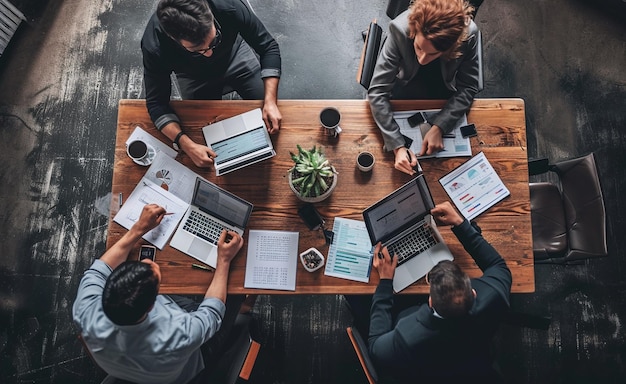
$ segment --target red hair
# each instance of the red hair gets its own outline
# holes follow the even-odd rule
[[[460,56],[459,48],[462,43],[468,36],[467,28],[474,8],[467,1],[461,0],[415,0],[409,9],[409,37],[414,38],[419,33],[432,44],[434,48],[443,53],[441,56],[447,59],[452,59]]]

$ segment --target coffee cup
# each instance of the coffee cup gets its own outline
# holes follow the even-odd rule
[[[134,140],[128,144],[126,149],[129,157],[135,162],[141,164],[148,165],[151,161],[154,153],[154,149],[148,144],[141,140]]]
[[[372,153],[367,151],[363,151],[358,154],[357,159],[357,166],[360,170],[364,172],[368,172],[371,171],[374,165],[375,161],[375,159]]]
[[[327,107],[322,110],[320,114],[320,121],[321,125],[335,136],[337,136],[342,130],[339,124],[341,117],[341,115],[338,109],[333,107]]]

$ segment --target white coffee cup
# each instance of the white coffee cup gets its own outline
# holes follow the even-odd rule
[[[374,155],[370,152],[366,151],[361,151],[357,156],[357,166],[360,170],[364,172],[368,172],[371,171],[375,163],[375,159]]]
[[[342,130],[339,125],[341,117],[341,115],[338,109],[333,107],[327,107],[322,110],[320,114],[320,124],[335,136],[337,136]]]
[[[126,150],[129,157],[137,163],[141,164],[150,162],[153,153],[154,155],[154,149],[148,144],[141,140],[134,140],[128,144]]]

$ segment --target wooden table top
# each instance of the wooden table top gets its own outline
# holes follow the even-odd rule
[[[327,228],[332,229],[334,217],[340,217],[361,220],[364,209],[408,181],[412,177],[393,169],[394,153],[382,151],[382,137],[372,118],[368,103],[364,100],[281,100],[278,105],[283,116],[283,128],[272,139],[277,153],[275,157],[219,177],[215,176],[214,170],[197,168],[183,153],[176,159],[207,179],[254,204],[254,208],[247,229],[287,230],[299,232],[299,252],[315,246],[326,256],[328,250],[320,231],[310,231],[296,213],[303,203],[292,193],[287,181],[287,171],[293,165],[288,152],[296,150],[296,143],[308,148],[321,144],[327,157],[339,172],[337,188],[328,199],[315,205],[325,219]],[[476,125],[478,136],[471,138],[473,155],[483,152],[512,194],[475,219],[482,229],[483,235],[504,257],[513,275],[512,293],[534,293],[534,270],[531,231],[524,102],[516,98],[500,99],[475,99],[467,119]],[[147,169],[132,162],[125,152],[125,142],[137,125],[169,145],[169,140],[155,129],[146,110],[145,100],[120,100],[119,107],[107,249],[127,231],[112,220],[119,208],[117,195],[129,196]],[[377,272],[373,270],[368,284],[324,275],[324,267],[310,274],[298,260],[295,292],[274,290],[244,289],[247,242],[247,230],[243,237],[246,242],[231,266],[228,293],[289,294],[372,294],[379,281]],[[167,246],[156,254],[162,273],[161,293],[182,294],[204,294],[212,277],[212,273],[190,268],[195,259]],[[201,130],[203,126],[261,106],[261,101],[172,101],[171,105],[181,119],[186,132],[197,142],[204,142]],[[437,180],[466,161],[468,157],[441,159],[426,159],[419,161],[436,204],[450,199]],[[448,227],[441,227],[440,231],[459,265],[472,277],[479,277],[481,272]],[[341,125],[343,131],[337,139],[328,135],[319,123],[319,113],[326,106],[336,106],[342,114]],[[428,109],[442,108],[442,101],[394,101],[394,110]],[[358,171],[355,163],[357,154],[364,149],[372,152],[377,160],[374,168],[368,175]],[[401,292],[427,294],[429,288],[422,279]],[[128,258],[137,258],[138,245]]]

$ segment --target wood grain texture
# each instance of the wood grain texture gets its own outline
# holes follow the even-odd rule
[[[361,220],[364,209],[408,181],[411,177],[393,169],[393,155],[382,151],[382,138],[372,118],[368,103],[363,100],[283,100],[278,103],[283,115],[283,126],[279,134],[271,136],[278,155],[273,158],[217,178],[213,170],[196,168],[185,154],[179,155],[178,160],[211,181],[253,203],[255,207],[247,229],[287,230],[300,232],[299,253],[314,246],[327,255],[328,249],[320,232],[308,230],[296,213],[301,204],[287,184],[287,172],[292,164],[289,153],[296,150],[296,143],[306,148],[319,144],[339,173],[339,182],[331,198],[315,205],[326,220],[326,227],[332,228],[334,216]],[[534,281],[528,183],[524,100],[513,99],[480,99],[475,101],[467,119],[476,125],[478,136],[471,139],[473,154],[484,152],[512,195],[475,219],[483,231],[483,235],[505,258],[513,274],[513,292],[534,292]],[[112,191],[114,196],[107,240],[107,249],[127,230],[111,221],[117,210],[119,192],[128,197],[147,169],[134,164],[125,153],[125,141],[135,127],[139,126],[170,145],[166,138],[156,130],[150,120],[143,100],[120,100]],[[228,288],[230,293],[302,294],[362,294],[373,293],[378,282],[377,272],[372,272],[369,284],[325,276],[322,269],[309,274],[299,262],[295,292],[243,289],[247,248],[247,242],[232,265]],[[260,106],[260,101],[173,101],[172,105],[190,136],[197,142],[203,142],[201,128],[208,124]],[[209,273],[190,269],[193,259],[167,246],[156,255],[163,274],[161,293],[203,294],[213,276]],[[436,203],[448,198],[438,179],[464,162],[467,158],[425,159],[420,162]],[[448,228],[441,228],[442,235],[455,256],[455,261],[472,277],[480,276],[481,272]],[[343,131],[338,138],[327,135],[319,123],[319,113],[325,106],[336,106],[342,113],[341,125]],[[363,150],[369,150],[376,158],[376,165],[370,174],[361,173],[356,167],[356,155]],[[396,110],[441,108],[441,101],[401,101],[393,103]],[[428,286],[421,280],[401,293],[428,293]]]

